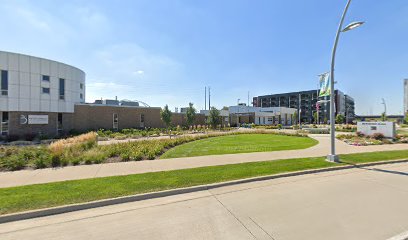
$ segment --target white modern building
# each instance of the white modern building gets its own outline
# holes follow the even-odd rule
[[[253,123],[257,125],[274,125],[278,124],[287,125],[292,125],[296,120],[293,119],[293,114],[298,111],[294,108],[280,107],[269,107],[265,108],[248,106],[244,105],[239,105],[237,106],[231,106],[226,110],[220,110],[220,116],[223,117],[223,123],[229,123],[231,126],[235,126],[238,121],[240,124],[247,123]],[[204,116],[209,116],[209,110],[201,110],[200,113],[206,115]]]
[[[0,51],[0,69],[1,73],[0,82],[0,118],[1,122],[0,129],[0,134],[3,135],[13,134],[17,135],[22,133],[27,134],[31,131],[33,133],[43,132],[50,133],[54,132],[56,133],[63,128],[64,124],[70,124],[73,113],[75,103],[85,103],[85,75],[84,71],[72,66],[59,62],[21,54]]]
[[[405,79],[404,82],[404,113],[405,115],[408,111],[408,79]]]

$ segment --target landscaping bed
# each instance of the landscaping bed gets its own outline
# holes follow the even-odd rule
[[[170,139],[155,139],[118,143],[102,146],[97,144],[97,134],[93,132],[66,139],[59,140],[48,145],[30,146],[19,147],[7,146],[0,147],[0,171],[14,171],[28,168],[35,169],[73,165],[90,164],[98,164],[108,162],[152,160],[157,158],[169,149],[182,144],[189,142],[212,137],[253,133],[262,134],[280,134],[263,131],[256,131],[254,132],[244,132],[214,133],[184,136],[180,136]],[[290,136],[305,137],[305,135],[293,134]]]
[[[394,139],[386,138],[385,138],[383,134],[379,133],[371,135],[373,136],[368,136],[363,134],[359,132],[358,132],[354,134],[340,134],[336,136],[336,138],[345,142],[350,145],[357,146],[379,145],[386,144],[404,143],[408,143],[408,136],[399,134]]]

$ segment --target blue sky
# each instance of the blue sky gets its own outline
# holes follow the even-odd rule
[[[176,0],[82,1],[43,0],[29,1],[14,0],[10,1],[0,0],[0,20],[2,32],[0,39],[1,50],[23,53],[58,60],[83,69],[87,74],[87,101],[103,98],[135,99],[144,101],[153,106],[162,106],[168,103],[171,108],[186,106],[191,100],[200,110],[204,105],[204,86],[211,86],[212,104],[218,107],[236,104],[238,98],[246,103],[248,90],[251,97],[265,94],[314,89],[317,85],[317,75],[329,69],[331,49],[338,22],[346,0],[262,0],[236,0],[180,1]],[[360,28],[342,35],[339,46],[336,69],[337,88],[354,97],[360,114],[378,113],[382,112],[381,98],[385,98],[388,106],[388,113],[398,114],[402,112],[403,97],[402,80],[408,77],[408,5],[406,0],[375,1],[371,0],[354,0],[351,6],[345,23],[362,19],[366,24]]]

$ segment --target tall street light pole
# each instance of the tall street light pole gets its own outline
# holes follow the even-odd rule
[[[384,106],[384,114],[385,116],[387,111],[385,99],[383,97],[382,99],[382,103]]]
[[[337,32],[332,52],[331,66],[330,77],[330,113],[331,145],[331,153],[327,156],[327,160],[331,162],[339,162],[339,157],[336,155],[335,150],[335,95],[334,97],[335,88],[334,84],[335,84],[334,76],[335,64],[335,59],[337,47],[339,39],[341,33],[354,29],[362,25],[365,22],[354,22],[350,24],[343,29],[344,20],[351,2],[351,0],[348,0],[340,21]]]

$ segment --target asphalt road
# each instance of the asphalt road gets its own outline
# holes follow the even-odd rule
[[[107,239],[229,239],[237,240],[242,239],[360,239],[387,239],[408,230],[408,163],[400,163],[364,168],[278,179],[221,188],[199,192],[81,211],[41,218],[9,223],[0,225],[0,239],[30,239],[34,240],[55,239],[74,239],[78,240]]]

